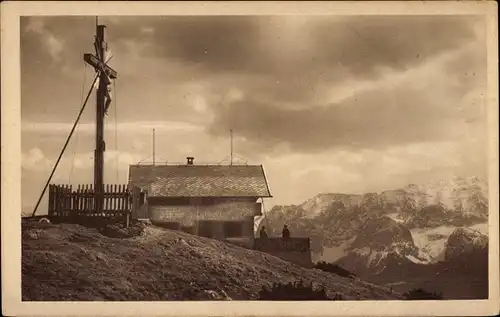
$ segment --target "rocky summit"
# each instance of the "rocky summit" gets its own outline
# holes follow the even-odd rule
[[[223,242],[148,225],[127,236],[105,235],[97,230],[75,225],[60,225],[23,222],[22,231],[22,299],[28,301],[100,301],[104,300],[121,301],[139,300],[148,301],[171,300],[257,300],[262,287],[271,287],[275,283],[292,283],[300,280],[318,287],[323,287],[330,298],[340,295],[345,300],[366,300],[401,299],[403,295],[380,286],[357,279],[343,277],[316,269],[307,269],[282,260],[274,256]]]

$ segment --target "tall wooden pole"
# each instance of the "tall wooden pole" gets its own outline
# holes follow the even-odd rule
[[[96,125],[94,163],[94,183],[95,205],[95,212],[100,214],[103,210],[104,196],[103,172],[104,170],[104,153],[105,149],[104,134],[104,119],[106,108],[106,102],[111,101],[106,99],[110,97],[108,93],[108,86],[110,79],[115,79],[117,75],[116,71],[107,65],[104,56],[106,50],[105,35],[105,26],[96,24],[96,36],[94,44],[96,52],[96,57],[92,54],[84,54],[84,60],[95,68],[99,75],[99,83],[96,95]]]
[[[103,212],[104,192],[103,176],[104,166],[104,153],[105,149],[104,134],[104,115],[105,101],[107,89],[107,77],[104,71],[100,71],[99,83],[96,95],[96,131],[94,165],[94,183],[96,210],[97,214]],[[104,48],[105,44],[105,25],[97,25],[96,36],[96,46],[98,58],[103,59],[105,50]]]

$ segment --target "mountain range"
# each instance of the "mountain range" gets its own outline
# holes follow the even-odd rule
[[[418,185],[411,184],[401,188],[378,193],[354,194],[322,193],[299,205],[277,206],[265,214],[259,225],[264,226],[270,235],[279,235],[284,224],[288,225],[293,236],[310,236],[313,259],[335,263],[369,281],[397,288],[401,292],[413,287],[425,286],[432,291],[439,291],[454,298],[474,298],[487,296],[488,250],[488,208],[487,183],[479,177],[469,177]],[[454,281],[461,281],[469,288],[458,287]],[[476,264],[469,266],[468,262]]]

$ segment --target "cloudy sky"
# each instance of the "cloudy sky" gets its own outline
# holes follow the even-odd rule
[[[356,192],[379,191],[405,185],[455,177],[486,174],[486,116],[483,96],[486,90],[485,63],[486,49],[484,20],[471,16],[229,16],[205,17],[172,16],[168,17],[101,17],[100,22],[107,25],[107,39],[113,55],[110,64],[118,73],[112,106],[106,119],[105,135],[107,142],[105,180],[109,183],[124,183],[128,176],[128,166],[142,160],[151,161],[152,129],[156,129],[157,161],[184,162],[186,156],[195,156],[195,163],[217,163],[228,158],[230,149],[230,129],[234,129],[234,147],[237,161],[264,165],[274,198],[266,205],[299,203],[321,192]],[[22,184],[23,206],[27,208],[34,205],[71,128],[93,76],[93,69],[84,66],[83,53],[93,52],[95,17],[21,18],[22,158]],[[54,178],[55,183],[91,183],[93,175],[94,125],[95,97],[93,96]]]

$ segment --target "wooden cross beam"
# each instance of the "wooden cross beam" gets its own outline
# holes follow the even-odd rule
[[[85,53],[87,54],[84,54],[84,61],[88,63],[89,65],[93,66],[96,71],[98,70],[103,71],[107,74],[106,75],[112,79],[116,79],[117,77],[117,72],[104,62],[102,61],[94,55],[89,53]]]

